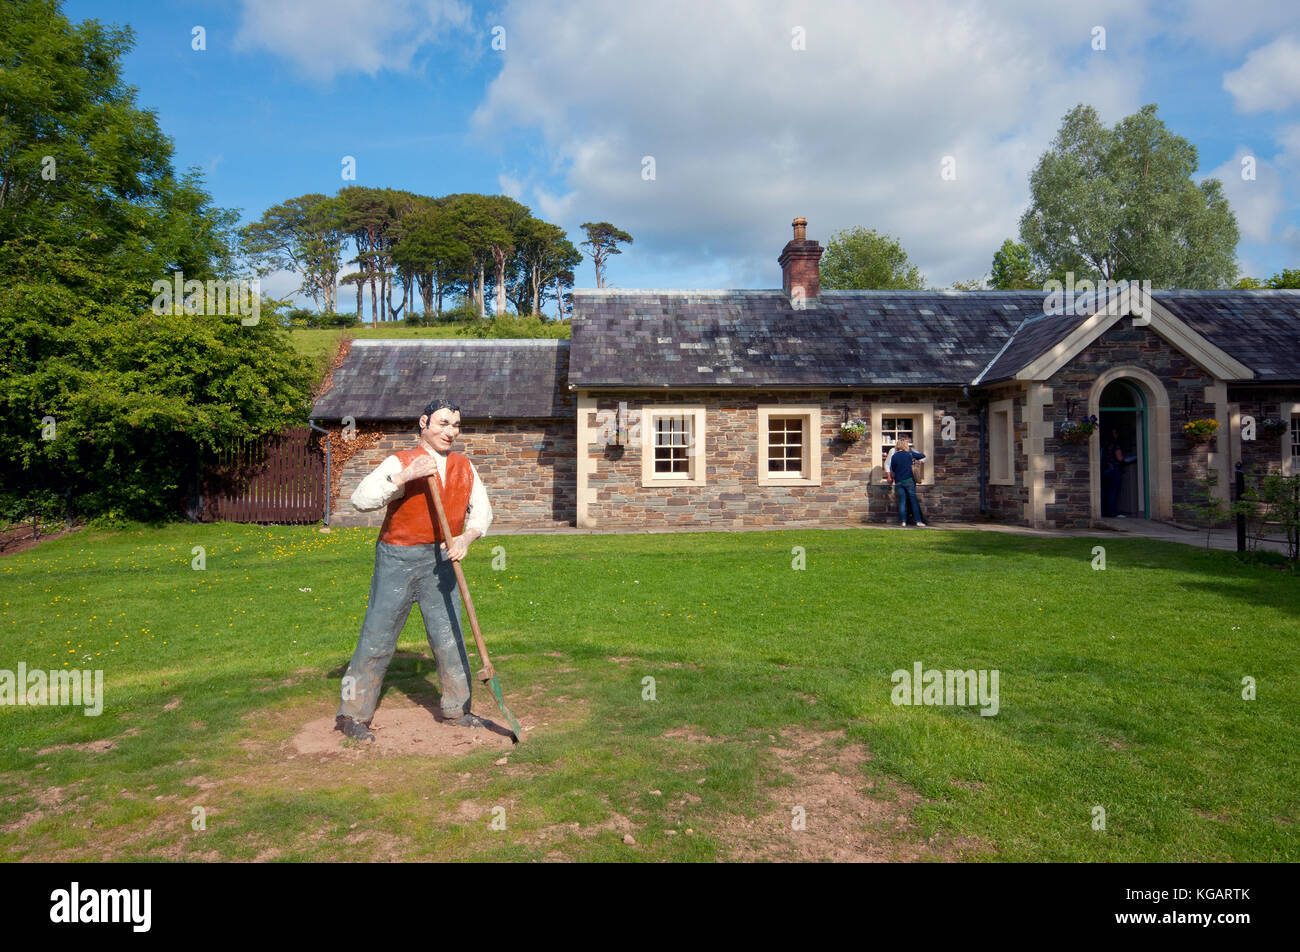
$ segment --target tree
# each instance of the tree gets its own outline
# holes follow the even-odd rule
[[[1024,290],[1041,288],[1043,283],[1034,272],[1030,252],[1027,246],[1007,238],[993,257],[991,268],[991,287],[997,290]]]
[[[897,238],[857,226],[838,232],[830,238],[821,262],[821,287],[828,290],[872,289],[905,290],[920,290],[924,288],[924,278],[911,263]]]
[[[491,197],[473,193],[448,196],[446,227],[448,239],[461,245],[467,250],[470,269],[466,282],[469,298],[477,306],[480,317],[486,317],[484,282],[485,271],[490,264],[495,270],[498,251],[513,245],[513,234],[505,224],[506,210]]]
[[[1094,108],[1080,104],[1066,115],[1053,145],[1042,157],[1030,177],[1031,206],[1020,219],[1020,234],[1036,267],[1048,278],[1062,279],[1067,271],[1091,280],[1150,280],[1155,287],[1224,288],[1236,277],[1235,255],[1238,233],[1236,219],[1217,179],[1208,179],[1197,185],[1192,179],[1198,164],[1197,149],[1187,140],[1168,131],[1152,104],[1118,122],[1113,130],[1103,127]]]
[[[508,260],[514,253],[520,231],[531,216],[527,207],[504,195],[487,197],[488,208],[498,227],[492,230],[492,237],[488,239],[494,267],[495,285],[495,313],[502,316],[506,311],[506,273]]]
[[[348,235],[343,222],[343,204],[340,200],[313,193],[288,200],[267,210],[258,221],[247,226],[240,232],[243,251],[257,266],[263,276],[275,270],[287,270],[302,275],[301,290],[328,312],[337,310],[335,293],[342,254]]]
[[[27,499],[54,489],[83,514],[114,513],[138,517],[171,516],[202,467],[203,453],[230,439],[263,435],[306,418],[311,369],[264,309],[258,325],[243,325],[239,316],[152,312],[153,282],[177,276],[200,281],[233,279],[235,212],[213,206],[196,171],[177,176],[171,165],[172,147],[151,113],[136,106],[134,90],[120,80],[121,61],[130,45],[131,33],[89,21],[73,26],[49,0],[18,0],[0,5],[0,356],[0,432],[0,492]]]
[[[1285,269],[1269,279],[1267,287],[1271,289],[1300,289],[1300,269]]]
[[[549,293],[552,281],[561,274],[570,273],[581,261],[583,256],[568,239],[563,229],[556,225],[530,217],[519,226],[516,236],[516,245],[518,264],[515,303],[517,313],[540,314]]]
[[[596,275],[598,289],[605,287],[605,271],[608,259],[612,255],[621,254],[622,250],[617,246],[621,243],[628,244],[633,242],[633,237],[608,222],[588,223],[581,225],[587,235],[588,240],[581,243],[585,247],[590,247]]]

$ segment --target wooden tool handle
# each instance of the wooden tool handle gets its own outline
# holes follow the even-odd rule
[[[480,680],[484,682],[490,681],[494,673],[487,651],[464,574],[459,561],[453,561],[453,568],[483,667],[479,674]],[[438,475],[435,470],[426,480],[444,541],[448,546],[453,538],[443,505],[439,488],[440,482]]]

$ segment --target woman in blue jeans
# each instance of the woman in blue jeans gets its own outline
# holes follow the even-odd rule
[[[926,459],[925,455],[911,451],[909,438],[904,437],[899,439],[895,450],[891,456],[889,463],[890,477],[894,484],[898,500],[900,527],[906,527],[908,507],[910,503],[917,527],[927,527],[921,516],[915,488],[915,480],[912,469],[913,462]]]

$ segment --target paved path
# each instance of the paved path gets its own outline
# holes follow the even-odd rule
[[[1115,534],[1136,536],[1202,547],[1206,545],[1206,531],[1192,527],[1134,518],[1104,518],[1096,528],[1051,530],[981,522],[931,523],[930,530],[967,530],[990,531],[1052,538],[1073,537],[1105,537]],[[490,535],[573,534],[649,534],[691,531],[730,532],[769,531],[792,529],[850,529],[892,531],[928,531],[915,528],[901,530],[891,522],[887,524],[848,524],[838,525],[793,523],[781,526],[757,527],[699,527],[579,529],[569,525],[559,524],[544,527],[492,528]],[[1211,530],[1209,545],[1217,550],[1236,551],[1236,534],[1234,528]],[[1287,550],[1286,539],[1276,536],[1260,542],[1261,548],[1285,554]]]

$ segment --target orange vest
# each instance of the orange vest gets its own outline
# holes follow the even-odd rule
[[[379,537],[381,542],[404,546],[444,542],[436,517],[431,488],[427,485],[431,476],[412,480],[405,484],[406,493],[390,501]],[[440,485],[441,499],[452,534],[456,536],[462,533],[475,477],[469,460],[464,454],[449,452],[446,458],[446,474]],[[426,452],[422,447],[395,453],[404,468]]]

